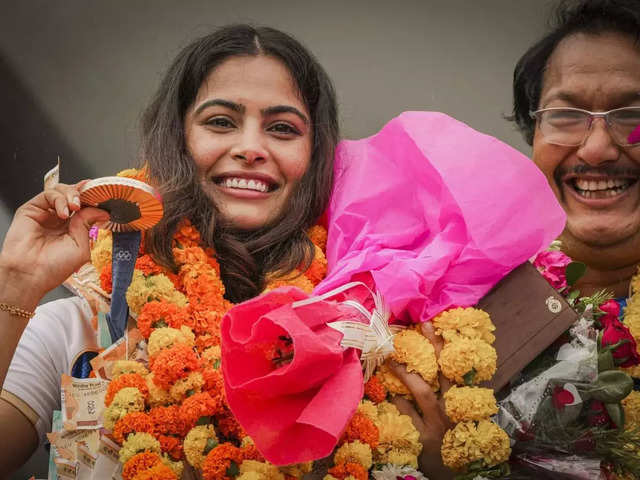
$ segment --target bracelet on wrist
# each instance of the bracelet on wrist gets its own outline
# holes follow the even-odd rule
[[[3,311],[7,312],[11,315],[16,316],[27,319],[31,319],[35,315],[35,311],[31,311],[25,310],[16,306],[0,302],[0,311]]]

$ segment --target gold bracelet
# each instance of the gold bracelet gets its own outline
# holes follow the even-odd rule
[[[15,306],[0,302],[0,311],[5,311],[12,315],[21,317],[27,319],[31,319],[35,315],[35,311],[28,311]]]

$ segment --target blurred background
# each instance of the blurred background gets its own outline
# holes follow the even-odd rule
[[[395,1],[335,0],[286,2],[198,0],[109,0],[22,0],[18,2],[0,0],[0,182],[0,241],[4,237],[15,209],[42,189],[42,175],[55,164],[57,156],[62,158],[61,181],[68,183],[87,178],[109,175],[136,163],[139,117],[173,57],[193,39],[229,22],[248,22],[276,27],[293,35],[313,51],[333,79],[339,96],[343,138],[357,138],[371,135],[392,117],[405,110],[433,110],[445,112],[483,132],[493,135],[527,154],[529,149],[511,123],[502,118],[511,111],[511,81],[514,64],[529,46],[542,35],[553,0],[401,0]],[[47,477],[43,451],[12,478]],[[58,290],[48,298],[64,295]]]

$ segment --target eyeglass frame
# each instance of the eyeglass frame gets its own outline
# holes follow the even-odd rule
[[[580,143],[574,144],[563,144],[555,142],[548,142],[559,146],[576,147],[584,144],[585,140],[587,139],[595,118],[604,118],[608,130],[612,125],[609,116],[611,113],[623,110],[638,110],[640,113],[640,105],[638,106],[632,106],[622,107],[603,112],[594,112],[583,109],[572,107],[552,107],[541,109],[534,111],[529,111],[529,116],[536,121],[536,122],[539,127],[540,121],[537,115],[549,111],[555,111],[564,110],[581,112],[587,114],[588,122],[583,139]],[[640,142],[633,144],[626,143],[624,144],[620,142],[610,133],[612,139],[619,147],[635,147],[640,146]]]

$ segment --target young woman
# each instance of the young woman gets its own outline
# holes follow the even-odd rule
[[[165,211],[164,219],[146,236],[146,249],[162,264],[172,267],[171,238],[181,220],[188,217],[201,233],[206,244],[216,249],[228,299],[236,303],[261,293],[266,273],[287,272],[312,259],[313,245],[304,232],[325,212],[331,190],[333,154],[338,138],[337,110],[334,89],[327,75],[310,53],[292,37],[273,29],[238,25],[225,27],[191,44],[177,56],[144,116],[142,127],[142,156],[151,182],[162,194]],[[62,299],[40,307],[32,320],[28,318],[46,292],[59,285],[89,258],[89,227],[108,218],[103,210],[79,207],[79,183],[47,189],[17,210],[0,253],[0,380],[4,390],[0,406],[0,423],[3,433],[0,443],[0,472],[10,471],[25,461],[51,427],[52,410],[59,408],[60,374],[70,372],[77,355],[96,348],[90,308],[81,298]]]

